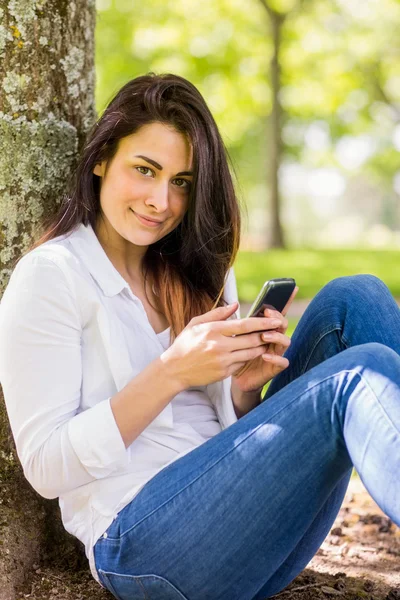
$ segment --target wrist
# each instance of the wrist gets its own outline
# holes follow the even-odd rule
[[[261,397],[262,387],[257,390],[246,392],[241,391],[232,378],[231,387],[231,396],[233,404],[236,415],[239,419],[261,403]]]
[[[191,386],[185,379],[185,375],[180,368],[181,361],[177,360],[172,357],[170,357],[167,350],[159,356],[157,360],[159,365],[160,375],[169,387],[170,386],[174,391],[176,395]]]

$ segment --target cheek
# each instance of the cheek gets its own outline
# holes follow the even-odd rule
[[[172,205],[174,214],[178,217],[183,218],[184,215],[187,211],[189,202],[189,198],[183,194],[175,195],[177,196],[172,199]]]
[[[120,199],[123,200],[133,193],[135,191],[137,191],[140,186],[138,182],[131,177],[129,177],[127,173],[123,171],[119,171],[112,174],[114,175],[105,181],[107,195],[112,198],[113,201]]]
[[[101,187],[100,196],[101,201],[103,205],[108,206],[112,206],[114,202],[116,195],[120,193],[119,187],[115,179],[112,180],[110,179],[104,181]]]
[[[175,222],[181,222],[183,219],[187,211],[188,210],[181,208],[183,207],[178,207],[180,208],[175,211],[174,212]]]

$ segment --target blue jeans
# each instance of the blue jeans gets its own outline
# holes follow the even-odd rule
[[[315,554],[332,526],[344,497],[353,465],[373,498],[387,515],[400,526],[400,311],[386,286],[374,276],[361,275],[336,279],[324,287],[310,304],[298,325],[287,353],[291,365],[273,380],[262,403],[235,423],[158,473],[120,513],[107,531],[108,537],[99,539],[95,546],[95,562],[102,582],[119,600],[261,600],[279,592],[299,574]]]

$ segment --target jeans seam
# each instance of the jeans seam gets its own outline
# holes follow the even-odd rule
[[[150,600],[149,595],[148,597],[147,592],[142,582],[139,577],[139,579],[137,581],[142,589],[142,590],[144,594],[144,600]]]
[[[340,331],[342,327],[338,326],[334,326],[333,328],[327,331],[320,335],[320,337],[318,338],[309,354],[308,360],[305,363],[301,372],[301,376],[302,375],[307,371],[310,361],[315,350],[324,337],[335,331]],[[343,336],[342,334],[341,339],[347,349],[348,345],[344,340]]]
[[[233,448],[229,450],[214,463],[184,487],[178,491],[172,496],[166,500],[159,506],[155,508],[122,534],[119,539],[121,539],[144,521],[151,516],[158,510],[164,506],[173,499],[202,477],[222,460],[243,443],[263,426],[267,423],[260,423],[258,427],[252,431]],[[291,402],[274,413],[270,418],[275,418],[284,410],[291,406],[302,394],[303,392],[293,398]],[[311,387],[307,389],[308,392],[312,390],[317,386],[336,376],[335,374],[326,377],[317,382]],[[343,370],[342,372],[350,373],[354,371],[351,369],[349,370]],[[112,539],[108,541],[112,541]]]
[[[103,575],[104,578],[110,587],[111,588],[111,593],[117,597],[117,594],[107,574],[101,568],[100,570],[102,571]],[[109,592],[110,590],[107,586],[106,588]]]

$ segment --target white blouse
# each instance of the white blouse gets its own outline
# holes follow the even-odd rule
[[[110,406],[110,399],[170,345],[170,327],[157,335],[149,321],[141,300],[133,294],[128,284],[109,260],[91,226],[80,224],[73,232],[45,243],[26,254],[16,265],[0,303],[0,380],[18,455],[26,477],[34,489],[45,498],[59,498],[62,520],[66,530],[83,542],[93,576],[100,584],[94,564],[93,546],[122,508],[128,504],[146,483],[162,469],[237,420],[230,393],[231,377],[209,385],[190,388],[178,394],[126,449]],[[230,303],[238,299],[233,267],[226,278],[224,299]]]

